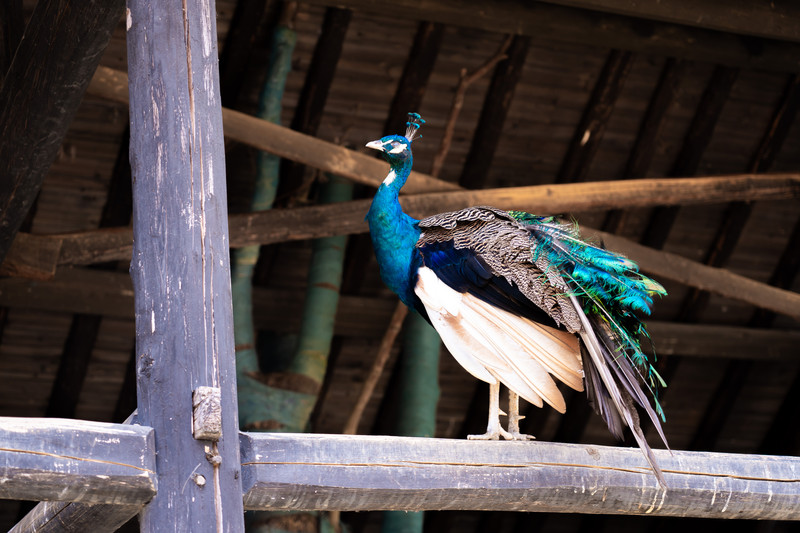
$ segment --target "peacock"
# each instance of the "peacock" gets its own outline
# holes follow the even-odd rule
[[[472,207],[417,220],[403,212],[397,196],[410,174],[413,160],[411,144],[424,120],[417,113],[410,113],[405,135],[389,135],[365,145],[381,152],[391,169],[378,189],[366,217],[382,280],[406,305],[422,314],[433,326],[452,355],[467,372],[490,385],[489,418],[486,433],[468,438],[523,440],[533,438],[520,432],[519,397],[541,408],[545,402],[562,414],[566,409],[565,399],[556,384],[556,380],[577,391],[584,390],[613,435],[622,440],[624,428],[628,426],[662,486],[666,487],[664,476],[641,430],[637,406],[645,411],[668,448],[661,424],[664,414],[656,393],[665,384],[640,347],[642,339],[649,340],[645,326],[635,313],[649,314],[654,296],[667,294],[659,283],[639,273],[635,262],[582,239],[576,223],[551,216],[539,216],[520,211],[506,211],[490,207]],[[502,382],[509,391],[508,424],[505,430],[500,424],[499,389]]]

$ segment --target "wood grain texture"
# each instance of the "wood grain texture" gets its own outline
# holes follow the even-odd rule
[[[217,63],[215,9],[213,1],[187,0],[182,4],[130,0],[127,37],[130,99],[134,245],[131,272],[135,294],[138,416],[142,423],[153,427],[157,436],[158,493],[140,515],[142,531],[218,531],[235,532],[244,530],[239,469],[238,423],[231,297],[224,152]],[[192,391],[200,386],[220,387],[222,402],[222,437],[217,444],[197,440],[192,437]]]
[[[666,516],[800,520],[799,458],[691,452],[655,450],[669,486],[667,492],[660,488],[638,449],[539,442],[481,442],[400,437],[279,434],[242,434],[242,455],[246,509],[389,510],[445,510],[466,509],[618,514]]]
[[[43,180],[57,154],[63,139],[123,10],[123,0],[72,2],[64,0],[37,4],[0,90],[0,101],[5,102],[0,112],[0,195],[0,263],[4,259],[17,232],[40,189]]]
[[[95,533],[111,533],[117,530],[140,511],[144,505],[132,505],[90,504],[55,502],[41,502],[12,528],[8,533],[82,533],[88,531]]]
[[[75,501],[94,504],[101,503],[142,505],[153,497],[156,491],[154,435],[152,429],[147,427],[50,418],[46,419],[29,419],[0,417],[0,432],[3,436],[0,446],[0,498],[11,499]]]

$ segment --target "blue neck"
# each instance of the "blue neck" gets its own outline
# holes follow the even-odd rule
[[[409,154],[407,159],[399,163],[393,164],[390,174],[378,189],[366,218],[369,225],[373,245],[380,269],[381,276],[385,284],[400,297],[403,302],[413,308],[415,275],[411,270],[416,257],[415,246],[420,234],[417,220],[403,213],[398,198],[399,189],[405,184],[412,166],[412,158]]]

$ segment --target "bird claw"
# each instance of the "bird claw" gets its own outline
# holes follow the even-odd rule
[[[513,416],[509,416],[508,429],[507,433],[508,433],[510,437],[505,437],[509,440],[521,440],[525,441],[530,440],[535,440],[535,437],[532,435],[521,433],[519,429],[519,421],[525,418],[525,416],[519,415]]]
[[[483,434],[476,434],[467,436],[468,440],[499,440],[501,436],[507,440],[515,440],[513,435],[507,431],[502,428],[497,428],[493,430],[487,430],[487,432]]]

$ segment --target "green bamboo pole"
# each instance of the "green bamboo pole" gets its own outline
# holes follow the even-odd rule
[[[293,425],[293,421],[298,419],[296,411],[303,413],[313,407],[314,399],[301,394],[269,387],[258,379],[260,375],[252,314],[252,277],[261,247],[254,245],[235,250],[233,260],[232,286],[237,373],[240,428],[251,429],[282,428],[286,430],[298,430]],[[286,25],[280,25],[274,29],[268,73],[260,96],[258,117],[279,124],[284,89],[287,76],[291,68],[292,55],[296,41],[296,33]],[[252,208],[253,212],[271,209],[278,185],[280,158],[266,152],[259,152],[257,173]]]
[[[347,235],[314,239],[312,259],[310,266],[305,306],[298,347],[289,369],[291,373],[301,374],[312,380],[319,388],[324,380],[331,343],[334,332],[334,322],[339,300]],[[348,201],[352,199],[353,184],[348,180],[335,176],[327,175],[327,181],[321,188],[319,199],[320,204]]]
[[[439,370],[440,338],[434,329],[418,313],[410,313],[404,326],[404,347],[402,356],[399,362],[400,382],[400,403],[397,413],[396,434],[403,436],[433,437],[435,433],[437,405],[440,393],[438,380]],[[423,529],[424,512],[389,511],[383,514],[383,533],[421,533]]]

